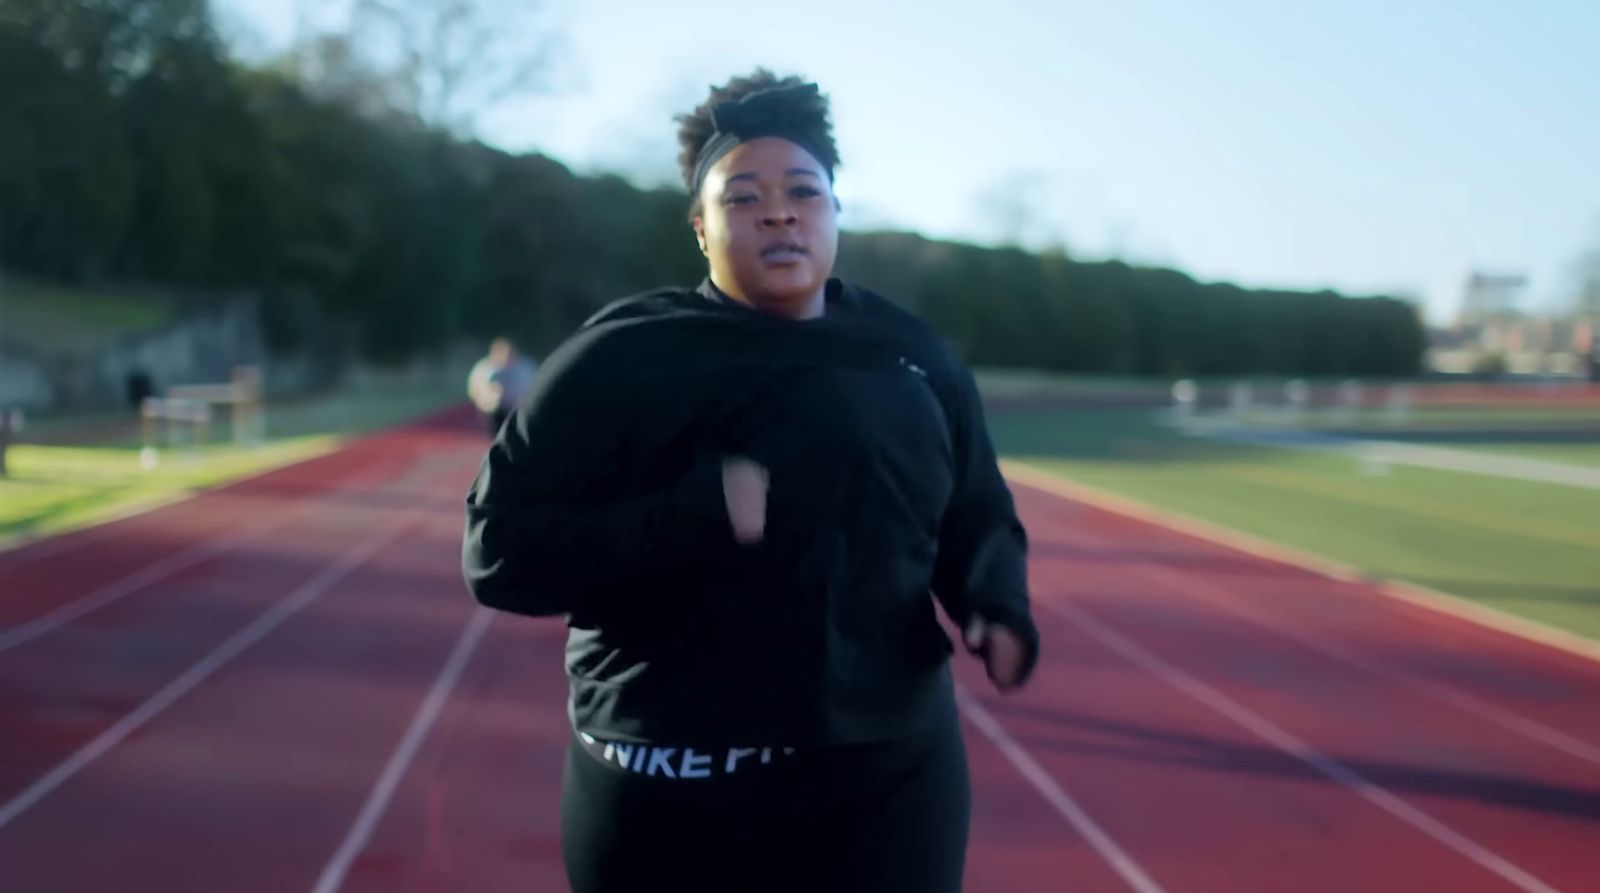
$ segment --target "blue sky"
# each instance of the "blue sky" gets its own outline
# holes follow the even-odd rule
[[[510,150],[541,150],[582,171],[610,170],[644,181],[668,181],[674,172],[674,115],[698,102],[708,85],[760,64],[815,79],[833,99],[846,227],[889,226],[984,243],[1001,237],[1015,217],[997,212],[995,196],[1010,196],[1028,208],[1026,238],[1038,244],[1059,240],[1081,257],[1119,256],[1242,284],[1404,294],[1425,302],[1432,318],[1447,319],[1469,268],[1525,273],[1530,306],[1552,305],[1570,294],[1572,262],[1585,247],[1600,245],[1600,2],[1349,0],[1340,3],[1255,0],[988,0],[978,3],[817,0],[783,6],[714,0],[678,4],[629,0],[547,0],[566,42],[565,69],[555,95],[503,102],[480,119],[483,138]],[[279,0],[217,0],[232,34],[250,34],[257,47],[282,47],[292,32],[292,6]]]

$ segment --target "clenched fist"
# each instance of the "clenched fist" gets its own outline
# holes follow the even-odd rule
[[[1001,693],[1012,691],[1021,684],[1023,671],[1027,660],[1028,649],[1022,638],[1011,630],[1001,625],[987,622],[982,617],[972,617],[965,631],[966,645],[969,651],[978,656],[984,661],[988,677]]]

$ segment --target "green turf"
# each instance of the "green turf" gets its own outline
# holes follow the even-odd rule
[[[1000,450],[1010,457],[1165,508],[1358,566],[1378,575],[1425,585],[1584,634],[1600,637],[1600,491],[1396,465],[1383,476],[1370,475],[1352,456],[1226,443],[1186,437],[1154,423],[1149,412],[1055,411],[994,414],[990,421]]]
[[[324,453],[335,444],[335,438],[310,436],[283,440],[246,452],[216,445],[198,452],[167,455],[152,470],[141,470],[138,450],[114,447],[74,447],[19,445],[8,452],[9,477],[0,480],[0,544],[15,538],[61,532],[129,511],[165,502],[202,488],[221,484],[251,473]]]
[[[407,422],[465,400],[462,387],[452,382],[431,382],[418,385],[391,385],[359,393],[343,393],[291,399],[269,403],[265,413],[266,438],[270,441],[318,435],[354,436]],[[45,420],[34,427],[41,435],[82,428],[94,432],[97,446],[135,449],[142,445],[142,436],[137,417],[128,413]],[[218,406],[205,438],[213,444],[225,444],[233,439],[231,410]]]
[[[1449,443],[1451,449],[1464,449],[1480,453],[1522,457],[1589,467],[1600,467],[1600,443],[1539,443],[1512,442],[1508,443]]]
[[[0,334],[21,338],[36,348],[49,349],[91,347],[129,333],[157,328],[172,318],[173,309],[170,303],[154,296],[102,292],[91,289],[51,284],[7,275],[0,283]]]
[[[1107,391],[1135,391],[1165,394],[1170,392],[1171,382],[1157,379],[1092,375],[1071,375],[1044,371],[1005,369],[977,369],[974,374],[981,390],[990,397],[1068,396],[1086,392],[1101,393]]]
[[[400,424],[464,401],[464,382],[444,381],[419,384],[398,384],[372,389],[362,393],[351,393],[300,401],[269,407],[267,415],[268,437],[292,437],[316,434],[356,435]]]
[[[1528,426],[1536,428],[1564,426],[1590,427],[1600,434],[1600,407],[1577,405],[1571,406],[1534,404],[1525,406],[1432,406],[1414,407],[1400,417],[1386,410],[1374,409],[1345,414],[1333,409],[1320,409],[1293,416],[1278,410],[1260,410],[1244,414],[1239,420],[1250,424],[1306,428],[1316,430],[1348,428],[1370,429],[1375,431],[1416,429],[1423,430]]]
[[[973,369],[980,389],[990,397],[1038,396],[1069,396],[1086,392],[1102,393],[1108,390],[1127,391],[1136,390],[1169,396],[1178,376],[1143,376],[1073,373],[1036,369],[985,367]],[[1280,394],[1286,380],[1283,376],[1198,375],[1185,377],[1199,385],[1210,389],[1226,388],[1239,383],[1249,383],[1258,396]],[[1344,377],[1311,377],[1300,378],[1319,392],[1337,387]],[[1383,388],[1388,382],[1378,379],[1368,379],[1365,383],[1370,387]]]
[[[389,387],[267,407],[267,443],[254,449],[235,449],[225,417],[214,424],[206,448],[162,450],[154,470],[141,469],[137,421],[125,417],[117,435],[94,444],[64,446],[23,444],[9,449],[10,477],[0,479],[0,545],[18,538],[65,531],[137,509],[158,504],[268,468],[306,459],[338,447],[341,440],[416,419],[460,401],[460,387],[453,382]],[[105,431],[105,417],[95,417],[90,428]]]

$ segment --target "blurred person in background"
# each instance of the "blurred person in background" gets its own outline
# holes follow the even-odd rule
[[[814,85],[761,70],[713,89],[705,103],[677,119],[694,234],[710,271],[697,288],[666,288],[619,301],[599,312],[545,362],[533,392],[499,432],[469,493],[463,560],[467,585],[482,605],[532,616],[567,616],[572,743],[564,766],[563,856],[574,893],[647,889],[713,891],[957,891],[962,884],[970,811],[970,781],[950,666],[953,645],[938,620],[935,597],[999,691],[1013,691],[1030,677],[1040,647],[1026,584],[1026,535],[997,464],[972,374],[929,325],[879,295],[833,277],[839,208],[832,189],[837,157],[826,100]]]
[[[520,354],[508,339],[502,337],[494,340],[487,355],[478,361],[470,371],[468,379],[468,395],[483,417],[485,426],[491,435],[498,434],[512,410],[530,391],[537,368],[531,359]]]

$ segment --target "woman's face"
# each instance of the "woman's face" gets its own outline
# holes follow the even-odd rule
[[[824,286],[833,269],[837,247],[837,207],[823,166],[800,146],[778,137],[763,137],[741,144],[722,157],[710,170],[701,188],[701,212],[693,221],[702,252],[708,257],[712,282],[725,293],[762,311],[790,318],[809,318],[822,314]]]

